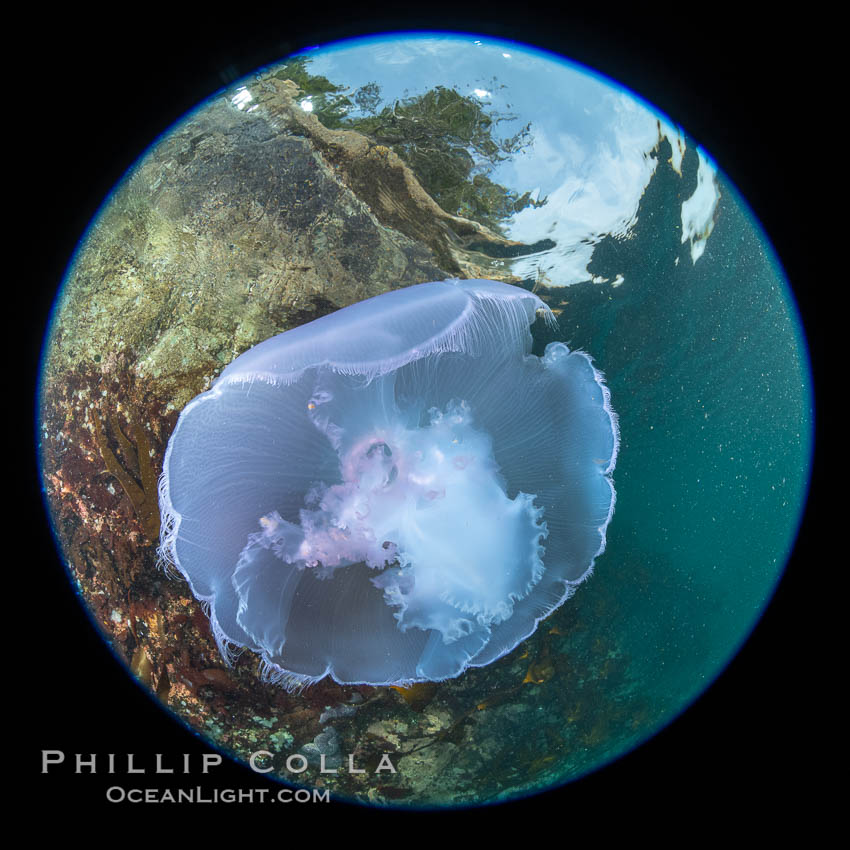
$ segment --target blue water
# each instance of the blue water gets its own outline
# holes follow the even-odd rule
[[[660,165],[643,198],[633,238],[625,241],[609,240],[598,248],[590,271],[602,275],[627,267],[628,275],[622,286],[579,285],[566,291],[559,336],[590,352],[605,372],[620,419],[622,446],[616,474],[618,502],[607,551],[593,581],[606,582],[589,593],[617,596],[621,646],[630,658],[630,671],[662,716],[682,709],[717,676],[755,624],[782,573],[796,533],[809,477],[813,419],[809,364],[792,295],[766,238],[733,188],[720,176],[721,201],[705,253],[694,265],[679,238],[676,210],[695,185],[696,155],[686,155],[681,181],[666,164]]]

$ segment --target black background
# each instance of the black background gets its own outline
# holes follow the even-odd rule
[[[748,200],[779,252],[804,316],[817,377],[821,375],[823,337],[812,267],[822,175],[813,165],[819,116],[811,92],[819,81],[822,31],[797,19],[744,17],[734,8],[678,9],[673,5],[554,11],[533,2],[518,7],[466,4],[464,10],[432,3],[420,14],[385,16],[324,5],[313,10],[234,8],[226,13],[142,7],[103,14],[69,11],[40,18],[35,11],[13,36],[15,61],[6,79],[6,136],[13,152],[6,166],[23,188],[15,213],[21,235],[13,249],[23,260],[9,285],[33,313],[17,325],[28,368],[24,398],[32,398],[47,315],[66,266],[94,213],[124,172],[160,133],[213,91],[296,49],[350,35],[404,28],[451,29],[516,39],[563,53],[625,84],[667,113],[711,153]],[[437,815],[492,825],[504,818],[518,825],[554,824],[582,821],[604,833],[620,822],[632,823],[636,832],[663,831],[673,818],[688,817],[695,824],[722,821],[734,811],[753,823],[800,813],[818,780],[812,757],[818,710],[810,663],[807,592],[816,561],[817,521],[823,482],[816,468],[812,496],[794,556],[776,597],[751,638],[723,675],[692,708],[648,744],[606,769],[561,789],[494,809]],[[208,749],[145,696],[113,658],[76,600],[54,548],[39,493],[31,417],[21,415],[23,476],[30,502],[21,522],[25,545],[13,561],[22,586],[14,595],[21,623],[15,630],[7,700],[17,713],[14,738],[24,749],[15,762],[19,790],[38,800],[43,811],[141,819],[219,817],[214,807],[118,806],[105,802],[104,789],[114,782],[106,774],[74,776],[67,767],[39,774],[41,749],[99,754],[135,752],[148,765],[154,754],[202,753]],[[333,814],[334,823],[401,828],[412,825],[410,815],[336,804],[326,807],[291,805],[272,814],[309,828]],[[236,765],[224,764],[205,783],[210,787],[263,787],[265,781]],[[185,787],[205,781],[197,772],[164,784]],[[256,805],[241,814],[247,824],[263,814]],[[158,785],[150,775],[138,784]],[[137,784],[119,775],[118,784]]]

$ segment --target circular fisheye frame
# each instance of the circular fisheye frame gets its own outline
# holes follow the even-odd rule
[[[583,777],[641,745],[686,710],[725,669],[762,616],[791,554],[809,483],[813,435],[811,376],[800,316],[776,253],[747,204],[713,158],[675,122],[623,87],[560,56],[492,37],[441,33],[400,33],[333,43],[269,65],[212,96],[157,138],[110,194],[80,242],[57,295],[42,355],[39,395],[40,461],[47,511],[72,583],[109,646],[145,690],[209,745],[274,780],[374,807],[427,808],[483,805],[528,796]]]

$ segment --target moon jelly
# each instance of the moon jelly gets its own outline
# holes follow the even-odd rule
[[[552,342],[541,357],[532,356],[530,326],[538,312],[552,316],[538,296],[517,287],[486,280],[452,280],[412,286],[363,301],[261,343],[236,359],[211,388],[184,408],[168,446],[160,488],[163,535],[160,554],[187,578],[195,595],[205,603],[223,657],[244,646],[262,656],[264,675],[293,690],[329,675],[341,683],[394,684],[446,679],[498,659],[535,631],[536,624],[571,596],[603,550],[616,498],[611,477],[618,450],[618,426],[603,379],[587,354]]]

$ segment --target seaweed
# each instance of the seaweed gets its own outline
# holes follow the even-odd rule
[[[160,523],[160,514],[158,502],[157,476],[153,468],[150,455],[150,443],[143,427],[135,419],[130,421],[135,447],[123,432],[114,413],[109,417],[112,432],[118,444],[124,465],[118,459],[108,444],[102,421],[97,412],[93,410],[92,415],[96,440],[100,455],[108,470],[119,482],[132,504],[146,537],[153,542],[159,539]],[[130,466],[129,472],[124,466]]]

